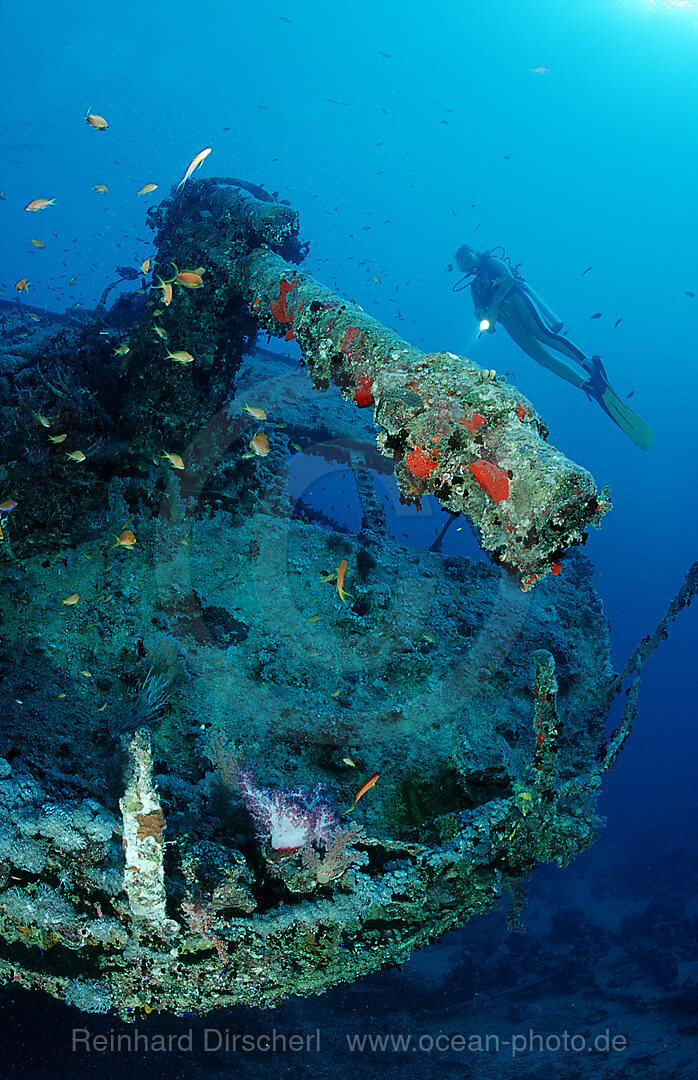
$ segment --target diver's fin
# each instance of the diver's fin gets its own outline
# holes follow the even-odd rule
[[[601,390],[597,398],[602,408],[639,448],[645,451],[649,450],[654,437],[654,432],[641,418],[620,399],[611,386],[607,384],[605,388]]]

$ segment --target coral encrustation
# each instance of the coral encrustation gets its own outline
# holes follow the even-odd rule
[[[251,771],[238,767],[235,772],[235,779],[246,807],[254,822],[259,838],[269,842],[273,851],[290,852],[298,849],[308,842],[319,841],[324,843],[332,839],[340,825],[340,821],[328,802],[320,784],[308,790],[300,789],[290,792],[269,789],[258,786]]]

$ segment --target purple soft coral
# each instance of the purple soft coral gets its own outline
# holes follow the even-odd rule
[[[333,837],[340,825],[340,821],[324,797],[322,788],[319,784],[309,790],[298,789],[292,792],[264,788],[257,785],[251,771],[238,767],[235,771],[235,780],[246,807],[254,822],[259,838],[268,841],[273,851],[288,852],[296,850],[307,843],[315,841],[327,842]]]

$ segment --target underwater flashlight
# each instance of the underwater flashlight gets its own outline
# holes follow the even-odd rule
[[[488,319],[482,319],[479,324],[480,333],[485,331],[489,329],[491,324]]]

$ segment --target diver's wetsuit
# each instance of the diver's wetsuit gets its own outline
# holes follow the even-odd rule
[[[585,385],[592,367],[591,362],[581,350],[559,333],[563,324],[534,292],[523,278],[515,274],[505,262],[487,253],[478,257],[471,290],[476,316],[480,322],[486,319],[489,323],[488,332],[492,334],[499,321],[511,338],[533,359],[577,387]],[[585,374],[577,372],[547,350],[552,349],[581,366]]]
[[[620,399],[610,384],[599,356],[588,357],[561,333],[563,324],[532,289],[521,275],[506,262],[489,252],[479,254],[464,244],[456,254],[456,261],[465,274],[463,284],[470,284],[476,316],[483,331],[493,333],[499,321],[516,344],[534,360],[574,386],[582,388],[641,449],[648,450],[654,436],[649,426]],[[575,370],[552,352],[578,365],[582,370]]]

